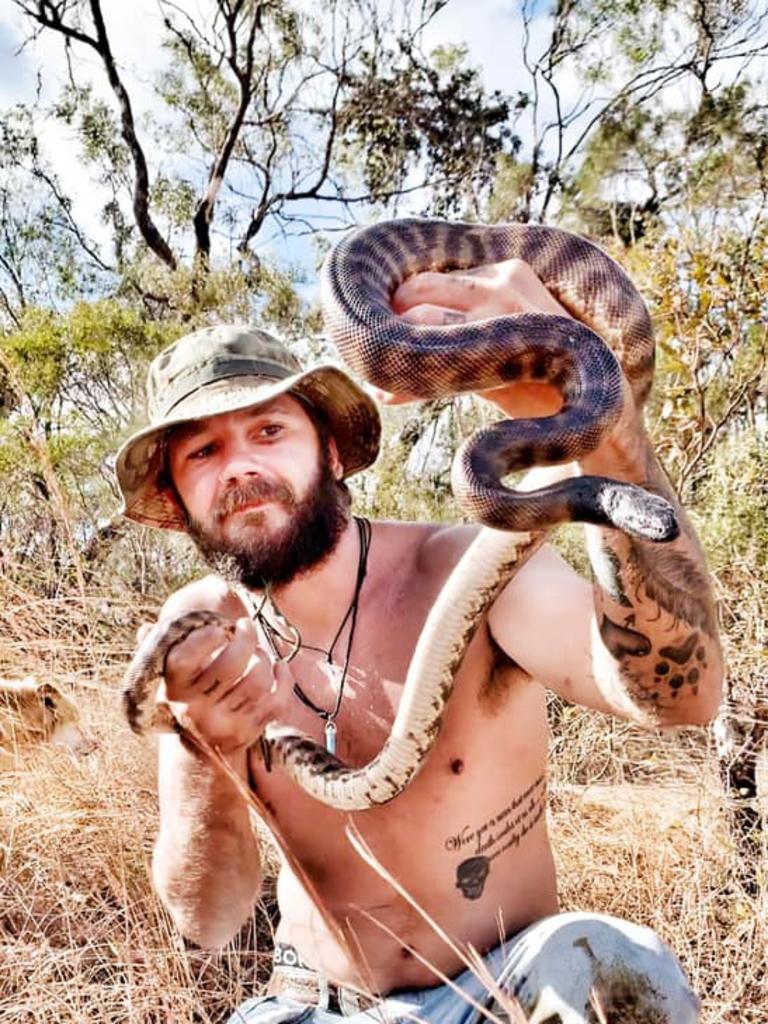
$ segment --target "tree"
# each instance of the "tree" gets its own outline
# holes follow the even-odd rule
[[[516,104],[523,115],[517,129],[529,142],[519,160],[503,159],[494,212],[502,219],[543,220],[567,209],[576,212],[589,229],[630,242],[663,207],[666,214],[697,190],[717,190],[725,176],[765,175],[766,127],[764,96],[768,50],[768,14],[761,3],[700,0],[559,0],[551,6],[548,32],[541,43],[541,5],[535,0],[522,0],[523,31],[522,57],[530,82]]]
[[[117,270],[135,279],[135,264],[148,252],[170,272],[192,265],[190,286],[194,292],[213,265],[236,257],[247,271],[259,265],[263,231],[302,232],[311,229],[325,207],[341,226],[349,221],[356,206],[377,202],[386,207],[402,194],[427,189],[432,209],[454,209],[470,182],[487,188],[496,155],[512,148],[504,97],[484,95],[477,72],[464,66],[465,54],[455,51],[432,63],[420,49],[424,31],[443,3],[425,4],[415,24],[406,13],[397,23],[384,22],[376,5],[360,0],[334,5],[326,17],[301,13],[286,0],[215,0],[199,18],[169,0],[161,1],[168,65],[157,81],[152,134],[142,131],[127,81],[114,50],[101,0],[15,0],[34,36],[44,32],[58,34],[71,57],[71,82],[51,112],[77,130],[83,152],[111,195],[102,214],[111,225]],[[99,59],[115,102],[108,104],[78,79],[75,56],[89,52]],[[130,215],[123,199],[130,190]]]
[[[0,322],[6,330],[1,344],[22,391],[0,370],[0,391],[11,432],[24,414],[52,450],[52,464],[66,472],[63,454],[99,438],[89,470],[106,482],[108,442],[125,429],[145,363],[164,339],[214,320],[260,317],[292,337],[312,338],[320,328],[316,312],[303,300],[301,270],[277,263],[270,243],[276,235],[311,235],[320,253],[333,233],[360,217],[403,211],[488,218],[555,219],[598,235],[622,257],[655,305],[667,402],[653,408],[660,448],[689,499],[696,500],[721,440],[738,424],[755,423],[764,402],[764,342],[760,309],[765,251],[766,122],[759,86],[764,72],[767,16],[754,4],[622,0],[518,4],[523,28],[520,65],[527,74],[513,97],[487,91],[466,47],[426,45],[446,0],[388,9],[372,0],[338,0],[326,15],[308,13],[285,0],[212,0],[201,13],[161,0],[163,67],[154,80],[154,104],[143,110],[100,0],[15,0],[32,40],[43,32],[61,41],[71,67],[67,86],[49,102],[5,112],[0,123],[5,144],[0,159]],[[50,118],[72,129],[105,229],[85,231],[44,143]],[[68,476],[89,536],[108,506],[108,494]],[[19,448],[13,446],[27,496],[44,501]],[[94,58],[107,92],[83,77],[82,55]],[[77,325],[90,320],[94,349]]]

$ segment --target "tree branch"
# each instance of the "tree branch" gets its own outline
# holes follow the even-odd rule
[[[129,96],[118,73],[108,38],[99,0],[88,0],[96,33],[95,38],[66,22],[64,18],[71,6],[66,0],[56,3],[51,0],[37,0],[36,6],[17,0],[17,4],[25,14],[42,27],[57,32],[69,41],[74,41],[89,47],[97,53],[105,69],[110,86],[118,101],[121,116],[122,136],[130,151],[134,167],[133,210],[136,223],[148,247],[171,269],[175,269],[177,262],[175,256],[153,221],[149,209],[149,176],[145,156],[136,134],[132,108]]]
[[[155,225],[149,210],[149,176],[145,156],[136,134],[132,109],[129,97],[119,76],[109,42],[99,0],[89,0],[97,35],[97,48],[107,72],[108,79],[120,105],[123,136],[129,148],[133,159],[135,176],[133,206],[134,216],[142,236],[151,250],[171,269],[176,269],[177,262],[172,250]]]
[[[237,37],[234,22],[239,10],[238,3],[231,12],[224,10],[221,1],[219,5],[225,17],[230,46],[228,61],[238,81],[240,94],[238,105],[210,172],[206,194],[198,205],[193,220],[197,246],[196,258],[200,260],[203,266],[207,267],[210,254],[210,229],[215,203],[220,191],[232,153],[237,142],[252,96],[252,86],[255,36],[262,26],[263,3],[259,3],[255,6],[245,46],[245,64],[243,68],[239,67]]]

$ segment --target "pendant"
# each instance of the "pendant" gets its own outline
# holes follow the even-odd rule
[[[327,720],[324,727],[326,749],[330,754],[335,755],[336,753],[336,745],[337,729],[334,722],[330,720]]]

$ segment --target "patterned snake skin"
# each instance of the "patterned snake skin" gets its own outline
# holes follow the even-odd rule
[[[572,461],[594,450],[622,411],[622,369],[640,406],[652,385],[654,350],[650,318],[642,299],[620,266],[592,243],[562,230],[530,225],[487,226],[406,219],[365,229],[340,242],[323,268],[324,312],[329,333],[347,363],[363,378],[390,392],[409,392],[425,398],[486,389],[512,381],[548,382],[560,389],[565,403],[557,415],[539,419],[504,421],[475,435],[460,451],[454,465],[452,487],[463,510],[475,521],[502,529],[535,530],[566,521],[584,521],[633,531],[636,512],[640,534],[666,533],[670,524],[660,519],[664,505],[649,502],[638,488],[603,480],[573,479],[523,495],[500,485],[500,477],[515,471]],[[543,313],[511,315],[478,322],[435,327],[413,325],[393,315],[389,298],[400,283],[417,271],[462,269],[512,258],[525,260],[560,303],[579,320]]]
[[[650,320],[643,301],[619,265],[587,240],[560,230],[530,225],[489,226],[404,219],[359,230],[338,244],[324,265],[322,287],[326,327],[345,361],[362,377],[385,390],[428,398],[494,387],[512,381],[549,382],[564,396],[561,412],[546,418],[502,422],[478,433],[461,447],[454,463],[452,481],[457,500],[468,517],[484,526],[454,570],[429,614],[412,659],[392,731],[380,754],[368,765],[352,770],[305,735],[288,726],[270,722],[263,735],[263,750],[312,796],[333,807],[355,811],[386,802],[402,791],[420,768],[437,735],[456,672],[485,610],[557,523],[573,520],[611,526],[650,540],[668,541],[678,534],[674,511],[666,501],[633,485],[596,477],[577,477],[529,492],[516,492],[500,482],[507,474],[535,466],[572,462],[595,449],[621,413],[623,371],[638,406],[644,402],[652,382],[654,351]],[[525,260],[560,303],[579,320],[548,314],[518,314],[478,322],[435,327],[414,325],[393,314],[389,300],[399,284],[414,273],[469,268],[512,258]],[[212,613],[196,613],[157,627],[138,651],[123,681],[126,710],[134,729],[175,727],[164,711],[150,712],[150,683],[161,673],[167,651]]]

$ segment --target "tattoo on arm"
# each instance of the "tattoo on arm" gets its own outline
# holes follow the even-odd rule
[[[651,653],[651,644],[649,638],[632,629],[627,625],[622,626],[614,622],[604,613],[600,627],[601,638],[613,656],[618,660],[628,656],[640,657]],[[631,615],[627,617],[627,622],[635,618]]]
[[[595,560],[593,567],[597,580],[603,588],[613,599],[616,603],[626,607],[633,607],[625,592],[621,574],[621,563],[618,556],[605,542],[601,547],[601,557]]]
[[[674,549],[630,541],[627,565],[629,573],[644,589],[649,598],[676,620],[697,627],[710,637],[716,637],[717,629],[714,605],[709,598],[710,583],[702,564],[697,564],[685,553]]]
[[[718,641],[714,606],[710,596],[710,586],[702,560],[693,553],[670,546],[653,545],[626,537],[604,537],[595,566],[597,582],[619,608],[630,610],[622,621],[616,621],[616,611],[600,611],[600,635],[607,649],[621,665],[623,677],[634,699],[662,707],[669,706],[687,689],[696,696],[701,672],[707,668],[707,648]]]

